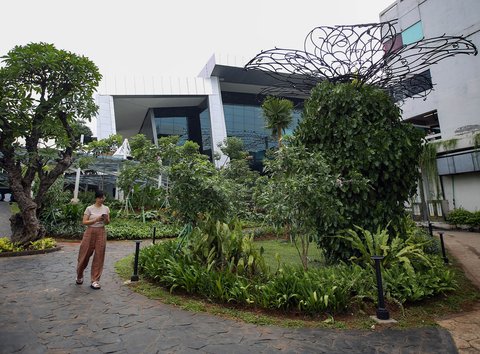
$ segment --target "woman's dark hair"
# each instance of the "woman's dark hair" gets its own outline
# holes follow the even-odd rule
[[[95,198],[101,198],[105,196],[104,192],[101,190],[96,190],[95,193]]]

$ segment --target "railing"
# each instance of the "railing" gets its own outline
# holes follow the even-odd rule
[[[444,200],[430,200],[427,202],[428,206],[428,216],[431,221],[445,221],[445,215],[448,211],[448,201]],[[414,219],[418,221],[422,220],[422,210],[424,207],[421,203],[415,202],[408,208],[412,215]]]

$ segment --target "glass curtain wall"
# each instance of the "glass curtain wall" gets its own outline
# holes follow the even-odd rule
[[[208,107],[199,114],[200,120],[200,125],[202,141],[202,153],[208,156],[212,161],[213,157],[212,140],[211,134],[211,130],[210,113]]]
[[[277,137],[272,135],[272,130],[265,127],[265,119],[259,102],[258,105],[235,103],[224,103],[224,111],[227,134],[227,136],[240,138],[244,143],[245,149],[249,152],[252,157],[252,167],[258,170],[262,170],[262,161],[265,156],[266,151],[271,148],[277,148],[278,144]],[[289,128],[285,130],[285,135],[291,135],[301,119],[301,109],[295,109],[293,113],[293,121]]]
[[[144,135],[149,139],[152,141],[154,140],[154,135],[151,118],[152,114],[152,109],[149,109],[144,119],[140,130],[139,133]]]
[[[161,138],[175,135],[179,136],[179,144],[182,145],[188,140],[188,131],[187,118],[179,116],[177,117],[155,117],[155,126],[157,134],[157,139]]]
[[[204,101],[200,106],[196,106],[168,108],[157,108],[153,109],[155,127],[157,139],[164,137],[176,135],[180,137],[178,145],[182,145],[188,140],[196,142],[200,147],[200,152],[212,158],[211,128],[209,111]]]

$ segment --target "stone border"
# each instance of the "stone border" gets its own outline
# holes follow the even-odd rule
[[[62,249],[62,246],[57,246],[57,247],[41,250],[29,250],[13,252],[0,252],[0,257],[11,257],[24,256],[31,255],[44,254],[53,252],[58,251]]]

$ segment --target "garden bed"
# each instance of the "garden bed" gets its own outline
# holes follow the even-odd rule
[[[58,251],[62,249],[62,246],[58,246],[56,247],[47,249],[39,250],[28,250],[12,252],[0,252],[0,257],[9,257],[26,256],[33,255],[50,253]]]

